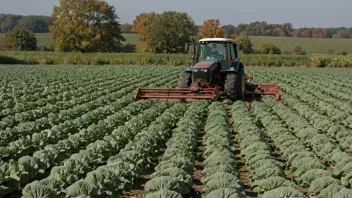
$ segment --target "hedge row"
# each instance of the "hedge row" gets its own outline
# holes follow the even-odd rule
[[[0,52],[0,64],[31,64],[54,65],[169,65],[178,66],[182,65],[186,66],[190,64],[190,56],[186,54],[150,54],[128,53],[91,53],[89,54],[73,53],[41,52]],[[245,66],[285,66],[294,67],[298,66],[313,67],[352,67],[352,56],[314,56],[304,55],[306,56],[298,55],[263,55],[253,54],[249,55],[241,54],[240,58]]]

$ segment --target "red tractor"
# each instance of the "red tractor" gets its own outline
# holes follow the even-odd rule
[[[279,101],[279,89],[277,84],[250,84],[251,79],[249,75],[245,74],[243,63],[238,59],[237,46],[241,50],[241,46],[236,44],[233,39],[223,38],[207,38],[199,40],[197,54],[195,53],[196,49],[196,45],[194,41],[185,45],[185,50],[189,51],[189,45],[192,45],[192,55],[191,66],[181,73],[179,80],[178,88],[139,88],[136,95],[136,99],[150,99],[157,100],[180,101],[196,101],[204,99],[215,101],[222,99],[229,99],[233,101],[240,100],[245,100],[246,97],[252,95],[275,95],[275,99]]]

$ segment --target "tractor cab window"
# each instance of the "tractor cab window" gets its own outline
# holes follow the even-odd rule
[[[220,61],[221,61],[225,60],[226,56],[226,43],[220,42],[201,42],[199,46],[198,57],[198,61],[203,61],[213,59],[220,59]]]

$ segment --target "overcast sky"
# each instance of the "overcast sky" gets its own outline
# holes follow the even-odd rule
[[[291,22],[295,28],[300,27],[352,27],[352,0],[211,0],[119,0],[107,0],[109,3],[114,5],[117,13],[122,23],[130,23],[134,20],[135,16],[143,12],[149,12],[154,11],[160,13],[164,11],[178,11],[187,12],[194,20],[196,24],[200,24],[205,20],[211,18],[216,18],[220,19],[222,25],[231,24],[248,23],[256,21],[266,21],[269,23],[281,23]],[[26,15],[51,15],[53,6],[59,4],[59,0],[0,0],[0,13],[6,13]]]

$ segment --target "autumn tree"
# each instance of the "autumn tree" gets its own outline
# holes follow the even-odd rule
[[[221,27],[220,24],[220,20],[218,19],[210,19],[205,21],[204,21],[202,26],[199,29],[198,33],[198,37],[199,39],[204,38],[213,38],[224,37],[224,31]]]
[[[313,30],[312,33],[312,38],[326,38],[327,34],[327,33],[326,29],[322,28],[317,28]]]
[[[138,36],[140,40],[137,49],[140,52],[163,53],[179,53],[184,52],[184,44],[189,41],[190,36],[192,36],[194,29],[194,22],[192,18],[186,13],[179,12],[173,11],[167,11],[160,14],[153,13],[145,13],[138,15],[134,21],[133,26],[133,31],[138,32]]]
[[[121,41],[125,41],[123,35],[122,37],[120,24],[117,20],[119,19],[115,12],[115,8],[102,0],[60,0],[60,6],[55,6],[52,15],[55,20],[50,28],[51,38],[56,42],[56,50],[60,51],[64,48],[68,48],[82,52],[94,51],[111,52],[119,50],[121,47]]]
[[[240,34],[235,40],[236,43],[241,44],[243,53],[248,54],[253,53],[253,48],[252,48],[253,46],[248,36],[248,34],[244,31],[240,33]]]
[[[34,33],[31,31],[18,26],[15,27],[15,28],[9,31],[5,34],[5,44],[6,48],[10,50],[21,51],[35,51],[37,46],[37,40]]]
[[[284,31],[279,27],[277,27],[273,29],[273,32],[274,36],[281,37],[285,37],[286,35]]]
[[[148,52],[149,50],[148,46],[147,45],[147,38],[148,32],[150,29],[151,23],[152,25],[154,21],[158,15],[158,14],[154,12],[149,12],[151,13],[142,13],[136,16],[135,20],[133,22],[132,27],[132,31],[138,33],[139,44],[137,46],[137,51],[140,52]]]

